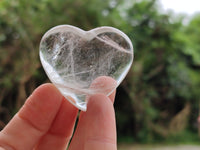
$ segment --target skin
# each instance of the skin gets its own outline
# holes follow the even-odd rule
[[[68,147],[69,150],[117,150],[116,137],[116,133],[115,114],[113,106],[115,94],[115,91],[108,97],[102,94],[97,94],[90,97],[88,103],[86,112],[81,112],[79,118],[78,124],[75,133],[74,128],[75,122],[77,117],[78,109],[68,102],[53,85],[48,83],[38,87],[26,101],[24,105],[8,124],[0,133],[0,150],[64,150]],[[106,85],[113,84],[114,80],[112,79],[103,77],[99,79],[102,83]],[[70,145],[69,144],[70,139],[71,139]],[[72,134],[74,134],[72,139]]]

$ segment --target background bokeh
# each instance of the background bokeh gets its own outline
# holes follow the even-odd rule
[[[1,0],[0,3],[0,129],[2,129],[23,104],[27,98],[35,88],[45,82],[49,82],[39,60],[38,52],[40,39],[45,32],[52,27],[62,24],[70,24],[81,28],[87,30],[100,26],[112,26],[121,30],[129,36],[133,43],[135,56],[133,65],[129,73],[118,89],[115,105],[118,136],[118,143],[124,142],[135,143],[197,143],[199,140],[197,119],[199,115],[200,105],[200,34],[200,14],[196,14],[191,17],[187,24],[183,24],[184,15],[164,14],[159,11],[160,6],[157,0],[57,0]]]

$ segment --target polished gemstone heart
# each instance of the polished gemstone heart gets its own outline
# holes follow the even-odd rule
[[[124,33],[119,30],[112,27],[101,27],[88,31],[84,31],[76,27],[69,25],[61,25],[53,28],[46,32],[41,41],[40,46],[40,59],[46,73],[53,84],[59,89],[63,96],[78,108],[85,111],[87,107],[87,98],[92,95],[99,93],[104,94],[108,96],[113,92],[125,77],[127,73],[131,66],[133,59],[133,49],[132,44],[130,40]],[[111,78],[117,81],[112,84],[106,84],[102,82],[101,78]]]

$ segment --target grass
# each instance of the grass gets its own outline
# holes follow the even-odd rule
[[[171,144],[171,146],[167,145],[135,145],[131,144],[133,145],[129,144],[122,144],[118,145],[118,150],[199,150],[200,148],[200,146],[196,145],[176,145],[172,146]]]

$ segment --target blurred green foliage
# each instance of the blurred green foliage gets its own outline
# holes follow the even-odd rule
[[[27,96],[39,85],[47,81],[47,78],[41,66],[38,56],[38,50],[40,39],[45,32],[52,27],[61,24],[69,24],[88,30],[98,26],[106,25],[115,27],[120,29],[130,37],[134,46],[134,53],[135,57],[133,65],[127,77],[118,89],[115,106],[116,111],[118,135],[119,139],[128,139],[135,142],[148,142],[163,141],[172,137],[181,139],[179,135],[197,134],[197,126],[196,119],[198,115],[200,95],[200,80],[199,76],[200,72],[200,14],[195,15],[187,25],[182,25],[182,19],[170,22],[170,15],[162,14],[157,10],[159,6],[156,0],[126,0],[122,1],[118,0],[52,0],[1,0],[0,3],[0,102],[0,127],[2,128],[22,105]],[[181,141],[185,142],[185,138]]]

